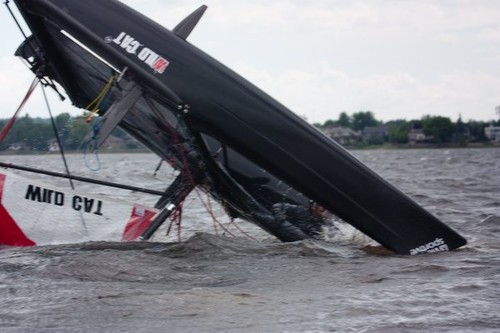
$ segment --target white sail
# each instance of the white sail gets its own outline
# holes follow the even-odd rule
[[[58,244],[91,241],[129,241],[136,240],[149,225],[158,210],[141,205],[92,194],[86,194],[35,181],[2,171],[0,175],[0,244],[20,246]]]

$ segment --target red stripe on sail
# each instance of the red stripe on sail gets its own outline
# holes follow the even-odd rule
[[[1,201],[3,197],[3,191],[6,177],[4,174],[0,174],[0,245],[19,246],[33,246],[37,244],[28,238],[19,227],[7,210]]]

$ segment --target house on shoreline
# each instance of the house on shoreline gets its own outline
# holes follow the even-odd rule
[[[389,139],[389,130],[387,126],[383,125],[378,125],[380,126],[369,126],[365,127],[362,131],[362,139],[364,143],[375,144],[380,144],[388,141]]]
[[[361,134],[359,131],[355,131],[349,128],[343,127],[325,127],[321,129],[324,134],[337,142],[342,145],[351,145],[357,143],[361,140]]]
[[[408,143],[412,145],[413,145],[421,143],[425,143],[427,139],[428,139],[426,135],[424,134],[423,129],[414,129],[416,128],[412,129],[408,132]]]
[[[500,142],[500,127],[491,125],[489,126],[484,128],[484,132],[486,137],[491,141],[498,142]]]

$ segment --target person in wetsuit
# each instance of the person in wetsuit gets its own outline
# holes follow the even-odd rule
[[[315,202],[311,202],[309,207],[300,205],[296,205],[288,203],[277,203],[272,206],[272,211],[275,218],[279,223],[283,224],[287,222],[297,227],[308,236],[312,237],[316,237],[321,233],[323,225],[325,227],[328,216],[328,211],[322,206]]]

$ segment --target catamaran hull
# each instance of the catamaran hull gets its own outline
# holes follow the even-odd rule
[[[63,53],[53,30],[63,29],[119,70],[126,68],[133,81],[165,101],[174,110],[177,104],[184,121],[197,140],[194,146],[206,164],[206,170],[213,182],[212,194],[222,201],[226,200],[242,210],[252,207],[243,198],[249,198],[268,211],[274,202],[263,191],[278,193],[277,184],[281,181],[289,185],[295,197],[302,195],[306,199],[313,199],[341,218],[383,245],[398,253],[406,254],[459,248],[466,240],[359,161],[339,145],[269,96],[232,71],[186,41],[182,36],[166,29],[118,1],[110,0],[75,1],[65,0],[16,0],[17,4],[38,42],[42,47],[53,78],[63,86],[75,105],[83,108],[91,99],[92,83],[85,71],[75,69],[72,58]],[[164,159],[169,157],[165,150],[169,143],[162,139],[160,123],[165,123],[164,114],[144,111],[140,116],[145,125],[138,128],[129,114],[119,124]],[[290,197],[283,194],[282,198],[290,201]],[[247,215],[259,222],[259,217]],[[224,149],[224,156],[216,154]]]

